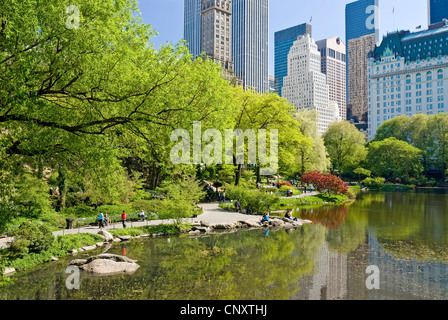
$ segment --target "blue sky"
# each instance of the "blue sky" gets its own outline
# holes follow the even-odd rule
[[[269,70],[272,75],[274,68],[274,32],[303,23],[308,23],[312,16],[313,37],[316,41],[335,36],[345,39],[345,5],[354,0],[270,0],[269,11],[269,30],[270,63]],[[167,42],[175,43],[183,38],[183,6],[184,0],[139,0],[139,6],[144,22],[150,24],[159,34],[153,40],[157,48]],[[427,8],[427,0],[380,0],[380,33],[381,37],[394,29],[416,31],[416,27],[421,25],[423,30],[428,27]],[[395,7],[395,14],[391,13]]]

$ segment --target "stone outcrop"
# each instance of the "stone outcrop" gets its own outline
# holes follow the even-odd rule
[[[216,231],[229,231],[237,229],[271,228],[286,229],[300,227],[306,224],[312,223],[311,221],[307,220],[298,219],[297,221],[283,217],[270,217],[268,222],[261,223],[261,215],[253,218],[236,222],[231,222],[212,224],[201,222],[201,226],[194,226],[190,234],[195,235],[202,233]]]
[[[77,259],[70,262],[70,265],[78,266],[82,270],[91,273],[99,275],[110,275],[126,273],[130,274],[135,272],[139,267],[136,260],[133,260],[127,257],[111,254],[101,254],[99,255],[90,257],[86,259]]]
[[[104,239],[105,242],[110,242],[114,240],[114,236],[113,238],[112,234],[105,230],[100,230],[98,233],[98,235],[101,235]]]

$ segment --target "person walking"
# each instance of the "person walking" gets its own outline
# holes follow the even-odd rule
[[[236,212],[239,212],[240,208],[240,199],[239,199],[235,202],[235,206]]]
[[[127,215],[125,211],[124,210],[121,216],[122,220],[123,228],[126,228]]]
[[[103,229],[103,222],[104,216],[102,212],[100,212],[97,218],[100,230],[102,227]]]

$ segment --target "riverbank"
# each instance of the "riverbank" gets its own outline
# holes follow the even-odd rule
[[[219,208],[219,203],[208,203],[199,205],[203,213],[195,218],[185,219],[180,222],[185,226],[181,231],[179,228],[179,221],[173,220],[161,220],[143,221],[128,223],[128,228],[125,229],[121,223],[116,223],[112,225],[101,229],[97,227],[91,226],[81,227],[76,229],[64,230],[53,232],[54,237],[63,236],[71,236],[89,234],[102,237],[103,241],[93,238],[90,243],[85,243],[83,247],[69,248],[65,248],[65,255],[94,250],[108,244],[135,239],[149,237],[155,237],[179,234],[198,235],[216,232],[229,231],[242,229],[271,228],[281,229],[290,228],[298,228],[305,224],[312,223],[311,221],[299,219],[295,221],[281,217],[271,217],[270,221],[261,223],[261,216],[248,215],[234,212],[229,212]],[[53,261],[56,261],[64,255],[63,253],[56,257],[52,252],[47,252],[41,256],[33,257],[29,262],[16,264],[12,263],[6,266],[3,274],[10,274],[16,272],[16,269],[23,270],[36,264]],[[12,237],[0,239],[0,249],[7,250],[10,244],[14,239]],[[26,266],[22,269],[13,267],[17,265]]]

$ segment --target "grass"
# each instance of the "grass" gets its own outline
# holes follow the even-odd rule
[[[276,206],[270,209],[274,211],[287,209],[288,207],[295,206],[300,206],[323,205],[338,205],[348,200],[348,197],[344,195],[332,195],[330,196],[323,194],[316,195],[299,198],[295,198],[281,199],[278,204],[274,205]]]

